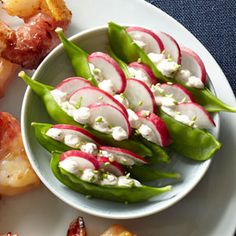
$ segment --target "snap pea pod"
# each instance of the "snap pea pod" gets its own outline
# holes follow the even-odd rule
[[[162,111],[160,111],[160,116],[167,126],[169,130],[170,135],[172,139],[172,143],[169,147],[178,153],[184,156],[192,159],[198,161],[203,161],[211,158],[214,153],[221,148],[221,144],[217,141],[215,137],[207,131],[196,128],[193,128],[177,121],[173,118]]]
[[[31,125],[34,127],[35,131],[35,135],[38,141],[44,148],[50,152],[58,150],[56,151],[59,151],[64,152],[72,149],[68,146],[61,142],[55,140],[46,135],[46,132],[53,126],[52,124],[40,123],[33,122]]]
[[[74,119],[70,116],[64,111],[61,108],[56,102],[50,92],[53,88],[53,87],[45,85],[35,80],[33,80],[28,76],[27,76],[25,72],[20,72],[19,75],[31,88],[41,99],[43,102],[50,117],[56,122],[60,124],[69,124],[81,127],[85,129],[91,133],[95,136],[105,145],[120,147],[134,152],[144,157],[147,156],[152,156],[152,151],[147,147],[141,143],[135,140],[130,139],[121,141],[117,141],[113,139],[111,135],[109,134],[102,133],[91,128],[85,125],[82,125],[73,120]]]
[[[93,85],[97,87],[98,85],[97,81],[96,81],[91,72],[90,69],[88,61],[88,53],[83,50],[80,48],[74,43],[68,40],[64,35],[62,29],[58,28],[56,31],[58,35],[58,36],[62,43],[66,53],[69,59],[74,70],[76,76],[79,76],[84,78],[90,81]]]
[[[154,74],[159,80],[161,82],[172,82],[179,83],[172,78],[169,78],[164,76],[160,73],[155,65],[149,58],[145,52],[135,43],[126,31],[124,27],[118,25],[110,21],[108,32],[110,45],[112,50],[117,57],[127,63],[140,60],[144,64],[145,64],[151,68]],[[212,112],[226,111],[227,112],[236,112],[236,108],[230,106],[226,104],[215,96],[208,88],[200,89],[192,88],[181,84],[192,93],[195,99],[200,105],[204,106],[207,111]]]
[[[162,74],[156,67],[146,54],[133,40],[126,31],[124,27],[118,25],[112,22],[111,22],[107,25],[109,25],[108,32],[109,41],[111,49],[116,56],[122,60],[127,63],[130,63],[136,61],[141,60],[142,63],[145,64],[151,68],[155,76],[160,80],[164,82],[167,82],[171,80],[167,77],[163,76]]]
[[[62,183],[68,187],[78,192],[86,195],[92,197],[103,199],[120,202],[131,203],[139,202],[144,201],[161,194],[171,190],[171,186],[167,186],[158,188],[146,186],[136,187],[130,187],[108,186],[104,186],[87,182],[82,180],[78,177],[70,173],[59,167],[60,153],[54,151],[51,161],[50,165],[53,172],[56,178]]]
[[[144,138],[140,136],[136,136],[135,139],[142,143],[146,146],[151,150],[152,150],[153,154],[152,156],[146,158],[150,164],[157,164],[161,162],[168,163],[170,162],[170,157],[164,148],[163,148],[156,144],[151,142]]]
[[[126,168],[127,172],[131,173],[131,177],[136,179],[140,181],[141,182],[146,182],[153,181],[159,179],[175,179],[179,180],[181,177],[181,175],[179,173],[163,172],[160,171],[149,167],[150,166],[141,166],[135,165],[129,168]]]

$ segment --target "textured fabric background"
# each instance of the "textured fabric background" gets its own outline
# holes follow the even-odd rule
[[[148,0],[146,1],[158,7],[173,17],[182,24],[197,37],[213,56],[220,65],[233,89],[235,96],[236,94],[236,0]]]

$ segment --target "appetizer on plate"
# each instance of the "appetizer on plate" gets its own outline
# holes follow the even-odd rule
[[[171,164],[171,157],[168,153],[175,152],[194,161],[204,161],[212,157],[215,152],[222,146],[210,132],[216,126],[210,112],[225,111],[236,112],[235,108],[230,107],[215,97],[213,93],[207,88],[206,77],[206,71],[203,63],[196,53],[181,46],[168,34],[138,27],[123,27],[113,23],[109,23],[108,32],[109,44],[108,54],[103,52],[94,52],[89,54],[67,39],[60,28],[56,30],[77,77],[67,78],[55,87],[43,84],[30,78],[23,71],[19,75],[42,100],[50,117],[55,121],[57,125],[38,123],[31,124],[35,129],[35,135],[42,146],[52,153],[51,168],[56,178],[62,183],[70,188],[87,196],[128,203],[144,201],[171,190],[170,185],[154,187],[149,186],[145,182],[162,178],[178,178],[181,173],[158,173],[154,165],[161,162],[167,165]]]

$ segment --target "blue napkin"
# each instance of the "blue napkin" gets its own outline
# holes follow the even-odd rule
[[[201,42],[208,50],[216,60],[225,74],[236,96],[236,0],[176,0],[178,1],[170,0],[146,0],[150,3],[161,9],[181,23],[198,38]]]

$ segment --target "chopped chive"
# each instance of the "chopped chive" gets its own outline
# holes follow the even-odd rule
[[[138,104],[140,106],[144,105],[143,104],[143,101],[139,101]]]
[[[81,102],[82,104],[83,97],[80,97],[78,102],[74,105],[76,109],[79,109],[81,106]]]
[[[97,117],[95,120],[95,122],[100,123],[104,120],[103,119],[102,117]]]

